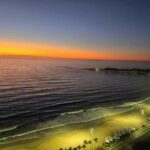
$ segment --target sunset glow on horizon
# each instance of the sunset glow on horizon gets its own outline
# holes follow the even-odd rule
[[[109,60],[138,60],[145,61],[149,60],[149,56],[135,54],[119,53],[115,53],[114,55],[114,52],[110,50],[93,50],[79,49],[53,45],[45,44],[34,43],[24,42],[20,42],[7,40],[0,40],[0,56],[4,56],[8,55],[13,56],[33,56],[44,57],[61,58],[80,59],[90,59]]]
[[[49,1],[45,0],[41,1],[37,0],[36,1],[32,0],[21,1],[17,0],[8,0],[4,1],[0,1],[0,17],[1,21],[0,32],[0,55],[22,55],[44,57],[64,58],[83,59],[124,60],[133,60],[150,61],[150,32],[149,28],[150,24],[150,16],[149,1],[144,2],[138,1],[122,1],[118,0],[114,1],[110,0],[106,1],[105,0],[97,1],[90,0],[76,1],[61,0]]]

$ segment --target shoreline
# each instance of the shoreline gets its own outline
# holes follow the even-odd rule
[[[89,128],[91,128],[95,126],[95,128],[101,128],[105,129],[103,124],[109,124],[110,120],[117,119],[117,118],[121,119],[120,115],[124,118],[124,122],[128,121],[129,120],[125,120],[124,116],[129,116],[128,118],[132,117],[131,121],[131,124],[135,124],[132,121],[134,118],[138,125],[139,125],[141,121],[140,120],[141,116],[137,116],[138,110],[139,112],[140,107],[145,107],[145,104],[149,103],[150,99],[150,98],[147,98],[143,100],[138,102],[136,102],[126,103],[122,105],[114,107],[110,107],[106,109],[102,110],[102,108],[96,108],[91,109],[86,112],[88,120],[84,120],[85,118],[81,117],[81,113],[73,114],[71,114],[71,118],[73,118],[73,116],[76,116],[75,120],[77,118],[81,120],[80,121],[76,122],[74,122],[55,127],[51,128],[49,123],[45,124],[45,128],[40,129],[42,130],[34,131],[32,132],[22,136],[14,137],[14,140],[10,139],[5,142],[4,141],[6,141],[6,138],[2,143],[2,140],[0,144],[3,148],[2,150],[9,150],[9,147],[12,146],[16,148],[16,149],[13,150],[20,150],[21,148],[17,149],[17,145],[19,145],[24,148],[24,144],[20,145],[22,141],[23,143],[29,141],[30,141],[29,147],[32,145],[36,146],[33,148],[39,150],[41,150],[37,147],[40,145],[44,145],[41,143],[45,143],[47,141],[53,141],[52,143],[54,143],[54,139],[58,139],[57,138],[58,135],[62,135],[60,137],[65,140],[66,135],[75,131],[76,135],[79,130],[79,133],[85,131],[87,131],[83,134],[86,134],[82,137],[88,137],[89,139],[89,133],[86,133]],[[100,112],[106,110],[104,111],[108,113],[106,114],[108,115],[101,114],[100,116]],[[112,127],[109,127],[110,125],[106,128],[112,132]],[[133,119],[131,114],[135,114],[135,119],[134,117]],[[92,121],[88,118],[89,117],[93,116]],[[58,119],[60,122],[58,122],[59,124],[62,121],[59,117]],[[31,148],[28,148],[24,150],[32,150]],[[47,147],[48,144],[46,144],[42,147]],[[53,144],[53,149],[55,150],[55,146]],[[112,124],[116,123],[113,120]],[[80,115],[81,118],[76,117]],[[123,108],[127,108],[124,111]],[[68,122],[68,119],[64,120]],[[64,146],[65,144],[67,142],[64,142]],[[56,145],[56,150],[58,149],[57,147]],[[107,111],[108,111],[109,108],[109,114]],[[110,111],[111,109],[114,111]],[[86,113],[85,112],[82,112],[82,113]],[[43,125],[39,126],[42,127]],[[74,135],[73,133],[72,136]]]
[[[111,117],[115,115],[123,114],[127,112],[127,113],[133,110],[133,106],[136,105],[143,103],[144,103],[150,99],[150,97],[148,97],[143,100],[139,101],[127,102],[120,105],[114,106],[98,107],[85,110],[81,110],[77,111],[63,113],[61,114],[55,119],[51,121],[44,122],[44,124],[40,123],[42,124],[38,125],[36,129],[22,133],[6,137],[0,139],[0,146],[2,142],[1,141],[4,141],[8,139],[12,140],[14,138],[19,138],[36,134],[44,131],[55,130],[67,126],[71,126],[79,124],[86,124],[94,121],[101,120],[106,118]],[[1,132],[13,129],[17,129],[17,126],[14,127],[6,129],[2,129],[2,131]]]

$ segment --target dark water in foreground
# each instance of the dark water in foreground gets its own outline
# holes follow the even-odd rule
[[[2,58],[1,56],[0,61],[0,138],[7,135],[8,131],[10,136],[14,134],[14,132],[10,130],[5,132],[4,126],[6,128],[12,127],[16,125],[21,127],[28,126],[28,124],[36,124],[40,122],[53,119],[61,113],[71,111],[107,105],[113,105],[124,102],[129,101],[141,99],[150,96],[150,76],[127,75],[111,74],[91,72],[81,68],[98,67],[109,67],[132,68],[134,67],[139,68],[150,68],[150,63],[142,62],[124,62],[102,61],[57,60],[53,59],[25,58]]]

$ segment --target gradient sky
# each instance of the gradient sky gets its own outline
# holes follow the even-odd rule
[[[100,59],[112,59],[135,60],[150,60],[150,0],[0,0],[0,55],[24,55],[45,56],[54,57],[77,58]]]

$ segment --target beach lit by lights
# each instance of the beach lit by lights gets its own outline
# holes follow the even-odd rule
[[[79,123],[75,125],[74,126],[70,125],[67,127],[62,127],[61,130],[54,134],[49,133],[41,135],[42,138],[36,140],[32,140],[29,142],[25,140],[24,142],[21,142],[17,144],[11,144],[11,148],[10,146],[5,146],[1,149],[4,150],[25,150],[29,149],[33,150],[58,150],[62,148],[76,147],[80,145],[82,146],[83,145],[85,140],[90,140],[93,138],[98,138],[98,142],[97,143],[93,143],[93,149],[96,149],[96,147],[101,147],[103,144],[106,137],[110,135],[115,131],[120,130],[124,128],[141,128],[143,119],[145,121],[148,116],[150,113],[150,105],[146,104],[141,103],[143,104],[139,104],[130,112],[128,112],[103,118],[104,119],[98,119],[98,120],[85,123]],[[146,115],[142,117],[141,110],[143,109]],[[91,149],[91,145],[87,145],[86,149],[89,150]],[[145,117],[144,119],[142,118]]]

